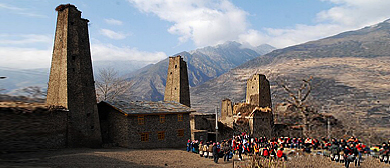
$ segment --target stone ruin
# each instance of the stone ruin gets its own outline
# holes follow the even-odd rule
[[[236,134],[243,132],[247,132],[256,137],[260,137],[264,136],[268,138],[274,136],[274,123],[273,118],[271,97],[269,81],[267,80],[265,75],[259,74],[255,74],[251,77],[247,81],[246,103],[237,103],[233,104],[229,99],[222,100],[221,111],[221,122],[232,126]]]

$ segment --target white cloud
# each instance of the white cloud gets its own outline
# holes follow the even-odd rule
[[[260,30],[250,29],[247,20],[248,13],[237,7],[228,0],[151,0],[146,1],[140,0],[127,0],[142,12],[155,14],[158,18],[174,23],[168,30],[168,32],[179,36],[178,41],[183,42],[191,40],[199,47],[221,43],[230,40],[236,40],[242,43],[250,44],[254,46],[267,43],[280,48],[306,42],[311,40],[315,40],[340,33],[345,31],[357,29],[383,21],[390,18],[390,1],[382,0],[321,0],[321,1],[333,3],[334,7],[320,12],[313,16],[315,22],[312,24],[300,24],[289,26],[293,28],[264,28]]]
[[[238,36],[246,31],[248,24],[246,18],[248,13],[237,7],[227,0],[188,0],[182,1],[178,0],[174,1],[170,0],[150,0],[146,1],[142,0],[127,0],[141,11],[147,13],[153,13],[163,20],[164,20],[174,23],[168,30],[168,32],[179,36],[178,40],[183,43],[191,39],[198,47],[218,44],[230,40],[236,40]]]
[[[107,29],[100,29],[100,33],[105,36],[111,39],[119,40],[121,39],[125,39],[128,35],[129,37],[129,34],[121,33],[122,32],[117,32]]]
[[[0,66],[5,67],[24,69],[35,68],[46,68],[50,66],[53,39],[51,35],[29,34],[21,34],[17,35],[13,34],[0,34]]]
[[[17,7],[10,5],[2,3],[0,3],[0,9],[2,8],[7,10],[13,13],[26,16],[31,17],[44,18],[48,18],[48,16],[36,13],[32,10],[27,8],[23,8]]]
[[[47,68],[50,67],[52,49],[46,49],[42,50],[34,48],[9,47],[0,47],[0,65],[1,67],[5,67],[21,69],[43,68]]]
[[[31,34],[22,34],[18,35],[10,34],[0,34],[0,45],[10,45],[8,44],[15,45],[34,44],[38,43],[42,43],[51,44],[53,41],[53,37],[49,35]]]
[[[358,29],[370,25],[378,23],[387,19],[390,17],[390,12],[388,9],[390,6],[390,1],[376,0],[321,0],[324,1],[328,1],[335,4],[335,6],[327,10],[322,11],[316,14],[316,23],[313,25],[306,25],[298,24],[289,29],[281,29],[265,28],[262,30],[249,30],[240,36],[239,41],[244,43],[248,43],[255,46],[265,43],[281,48],[284,47],[298,44],[313,40],[315,40],[340,33],[346,31]]]
[[[127,46],[121,47],[115,46],[111,44],[104,44],[99,43],[95,44],[92,44],[91,47],[92,57],[94,61],[111,60],[122,60],[135,61],[139,61],[153,63],[157,62],[168,57],[167,56],[164,52],[150,52],[140,51],[136,48],[132,48]]]
[[[0,67],[4,67],[20,69],[45,68],[49,68],[51,62],[53,42],[53,38],[49,35],[29,34],[14,35],[8,34],[0,34]],[[141,51],[136,48],[132,48],[127,46],[123,47],[115,46],[111,44],[103,44],[97,41],[98,42],[92,42],[91,47],[92,59],[96,61],[112,60],[137,61],[141,62],[144,64],[154,63],[166,58],[168,56],[163,52],[149,52]]]
[[[110,18],[112,19],[104,19],[104,20],[107,24],[114,25],[121,25],[124,23],[122,21],[114,19]]]

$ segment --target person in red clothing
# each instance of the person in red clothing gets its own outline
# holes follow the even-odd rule
[[[269,156],[269,151],[268,147],[267,147],[263,149],[263,156],[266,158],[270,157]]]
[[[283,157],[284,161],[287,161],[287,157],[283,152],[283,150],[285,149],[281,148],[277,151],[277,157],[280,159],[282,159]]]

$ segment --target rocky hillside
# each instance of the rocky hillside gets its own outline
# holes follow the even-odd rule
[[[209,80],[219,76],[233,68],[234,68],[243,63],[273,50],[274,48],[268,45],[262,45],[251,49],[243,47],[240,43],[234,42],[227,42],[223,44],[211,47],[207,47],[187,52],[182,52],[175,55],[181,55],[187,63],[190,88],[201,84]],[[131,90],[133,95],[132,99],[137,100],[151,100],[155,101],[159,100],[163,100],[163,96],[164,92],[168,67],[168,58],[152,65],[143,68],[129,76],[129,78],[133,83]]]
[[[191,89],[191,106],[201,112],[212,112],[215,106],[220,106],[221,99],[228,98],[232,99],[236,102],[243,101],[245,97],[246,81],[252,74],[257,73],[265,74],[270,81],[273,103],[274,105],[282,102],[288,96],[281,87],[276,84],[276,81],[283,82],[289,84],[291,88],[298,88],[301,80],[305,78],[313,77],[313,88],[311,100],[317,104],[319,111],[331,113],[337,118],[351,124],[365,124],[369,126],[375,126],[376,131],[383,131],[385,127],[390,126],[390,65],[390,21],[388,20],[379,24],[353,31],[343,33],[327,38],[273,51],[271,53],[255,58],[224,74],[219,77],[204,83]],[[375,127],[369,127],[371,130]]]

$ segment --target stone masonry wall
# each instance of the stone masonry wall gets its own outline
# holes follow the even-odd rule
[[[130,148],[184,148],[187,140],[191,138],[190,123],[190,118],[188,113],[183,114],[183,121],[178,121],[177,114],[169,114],[165,115],[165,123],[159,123],[159,115],[144,115],[145,121],[145,125],[138,125],[138,116],[134,116],[130,115],[127,118],[128,128],[128,134],[129,138],[128,145],[124,146]],[[141,133],[148,132],[149,134],[149,142],[141,142]],[[158,140],[158,131],[165,131],[165,138],[162,140]],[[184,129],[184,137],[177,137],[178,129]]]
[[[221,120],[225,120],[227,116],[228,117],[232,117],[233,113],[232,112],[232,103],[230,99],[224,99],[223,101],[222,99],[221,110]]]
[[[40,109],[32,112],[24,112],[8,108],[0,108],[0,151],[27,151],[41,149],[48,149],[65,148],[67,144],[66,138],[67,136],[67,119],[68,111],[49,111],[46,109]]]
[[[192,126],[193,124],[193,128],[191,129],[202,130],[206,130],[210,132],[215,132],[215,116],[214,114],[210,114],[206,115],[207,114],[199,115],[192,115],[192,114],[190,115],[191,121]]]
[[[265,137],[269,138],[273,137],[274,130],[273,126],[274,126],[272,113],[270,112],[256,112],[256,113],[253,118],[253,126],[252,124],[253,130],[252,131],[253,136],[257,137],[261,137],[265,136]]]
[[[269,81],[267,80],[265,75],[260,74],[256,74],[251,77],[251,78],[247,80],[247,82],[246,103],[256,105],[260,107],[272,107],[272,106]]]
[[[177,57],[170,57],[169,60],[168,71],[165,90],[164,99],[164,101],[173,101],[178,102],[189,107],[190,107],[190,95],[189,90],[188,75],[186,62],[179,56],[175,56]]]
[[[49,82],[47,102],[50,105],[62,106],[69,109],[68,145],[71,147],[99,147],[102,142],[96,99],[90,49],[88,30],[88,20],[81,18],[81,13],[74,5],[61,5],[57,8],[58,14],[57,21],[56,34]]]

